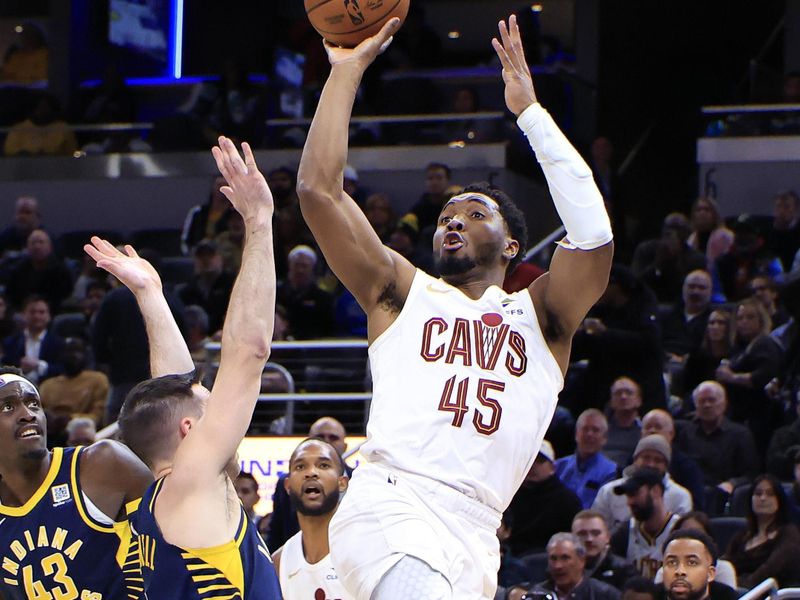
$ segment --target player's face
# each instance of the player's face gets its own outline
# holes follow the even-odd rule
[[[335,450],[325,444],[312,442],[305,443],[295,454],[290,466],[290,471],[286,481],[287,490],[292,504],[300,514],[308,516],[319,516],[331,513],[336,509],[342,492],[346,489],[347,477],[340,475],[339,458],[334,454]]]
[[[25,382],[13,382],[0,387],[0,456],[14,461],[19,459],[36,460],[41,460],[47,455],[46,420],[38,393],[32,384]]]
[[[668,544],[663,561],[663,584],[668,596],[672,600],[699,600],[707,595],[709,583],[714,580],[715,568],[711,563],[712,559],[705,546],[700,541],[691,539],[676,539]]]
[[[586,554],[587,558],[594,558],[600,555],[607,547],[610,541],[610,536],[605,523],[602,519],[596,517],[588,519],[578,519],[573,522],[572,527],[572,533],[582,541],[586,549]]]
[[[557,586],[562,588],[574,586],[582,577],[585,564],[585,560],[579,556],[572,542],[566,541],[560,541],[548,547],[548,569],[553,579]]]
[[[466,193],[454,197],[448,201],[440,214],[436,232],[433,239],[433,253],[441,276],[465,274],[476,267],[492,266],[500,261],[508,239],[505,222],[495,201],[487,196],[476,193]]]

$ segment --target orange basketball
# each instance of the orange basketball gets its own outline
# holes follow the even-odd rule
[[[387,21],[394,17],[399,17],[403,22],[408,12],[410,0],[304,0],[305,10],[313,27],[326,39],[333,44],[344,47],[354,47],[366,38],[376,34]]]

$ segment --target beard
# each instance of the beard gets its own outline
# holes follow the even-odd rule
[[[478,246],[475,258],[467,256],[459,257],[448,254],[435,254],[435,265],[441,276],[453,276],[462,275],[479,266],[487,266],[497,259],[498,255],[502,252],[502,242],[495,243],[489,242]]]
[[[333,512],[339,503],[340,497],[340,492],[338,486],[328,495],[322,492],[323,500],[319,506],[307,506],[304,502],[301,495],[299,495],[290,490],[289,493],[290,503],[293,509],[305,516],[321,516]]]
[[[691,589],[687,592],[677,596],[672,594],[671,588],[667,589],[667,593],[666,595],[669,600],[700,600],[705,597],[708,593],[708,586],[699,589],[689,588]]]
[[[21,454],[21,458],[25,460],[40,461],[44,460],[48,454],[47,448],[39,448],[26,451]]]
[[[640,522],[644,522],[650,519],[654,512],[654,506],[653,502],[652,497],[648,496],[647,503],[643,506],[638,506],[631,507],[631,512],[635,519]]]

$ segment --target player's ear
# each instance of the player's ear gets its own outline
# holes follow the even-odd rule
[[[518,254],[520,250],[519,243],[513,239],[507,238],[505,248],[503,254],[509,261],[513,260]]]
[[[189,417],[184,417],[180,422],[179,427],[181,438],[182,439],[186,437],[191,429],[193,425],[193,420]]]
[[[716,576],[716,568],[714,565],[710,565],[712,566],[709,566],[708,575],[708,580],[709,582],[713,582],[715,580]]]
[[[289,484],[288,476],[283,479],[283,484],[284,488],[288,495],[290,489]]]
[[[349,484],[349,478],[345,472],[344,474],[339,477],[338,484],[340,493],[344,493],[347,491]]]

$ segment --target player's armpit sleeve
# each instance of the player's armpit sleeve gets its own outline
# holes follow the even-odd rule
[[[560,130],[546,110],[539,103],[534,103],[522,112],[516,122],[527,138],[545,174],[555,206],[567,232],[568,243],[562,245],[568,248],[578,248],[582,250],[591,250],[609,243],[613,238],[610,222],[600,193],[594,181],[590,168]]]

